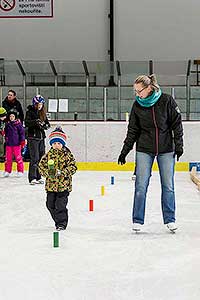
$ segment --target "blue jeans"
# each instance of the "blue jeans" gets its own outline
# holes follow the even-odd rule
[[[135,188],[133,209],[132,218],[133,223],[137,223],[144,224],[145,211],[146,199],[146,195],[150,179],[153,162],[155,158],[155,154],[149,154],[141,152],[136,152],[136,175]],[[169,152],[171,153],[158,154],[156,158],[157,158],[160,176],[162,193],[161,196],[161,204],[164,224],[171,222],[175,222],[175,204],[174,181],[174,171],[175,159],[173,156],[174,152]]]

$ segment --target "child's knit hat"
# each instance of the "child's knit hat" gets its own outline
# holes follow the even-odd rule
[[[19,116],[19,112],[15,109],[11,109],[10,111],[9,109],[7,116],[8,114],[8,119],[12,113],[15,117],[16,120]]]
[[[64,147],[66,144],[67,137],[66,135],[63,131],[61,127],[57,127],[54,129],[55,130],[51,132],[49,136],[49,142],[52,147],[52,145],[53,143],[58,142],[60,142]]]
[[[0,117],[3,117],[7,115],[7,111],[4,109],[6,108],[0,107]]]

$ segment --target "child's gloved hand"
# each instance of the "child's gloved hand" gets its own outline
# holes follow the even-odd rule
[[[0,134],[3,136],[5,136],[5,131],[4,130],[0,130]]]
[[[54,160],[50,159],[49,161],[48,159],[48,172],[50,177],[55,177],[56,173],[56,171],[54,167]]]
[[[62,174],[62,171],[58,169],[57,170],[56,175],[59,176]]]
[[[50,177],[55,177],[56,175],[56,174],[55,170],[49,170],[48,173]]]
[[[25,145],[25,141],[21,141],[20,146],[21,144],[21,149],[24,149]]]

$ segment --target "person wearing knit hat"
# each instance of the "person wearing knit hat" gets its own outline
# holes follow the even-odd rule
[[[15,109],[10,109],[12,110],[8,111],[7,116],[8,121],[10,119],[10,115],[14,115],[15,116],[15,120],[19,119],[19,112]]]
[[[3,117],[6,117],[7,113],[6,109],[2,107],[0,107],[0,118],[2,121],[2,118],[6,119]]]
[[[4,132],[5,124],[7,113],[6,109],[4,107],[0,107],[0,158],[3,162],[4,161],[4,157],[3,159],[5,153],[4,153],[5,151],[4,146],[5,140],[4,136],[5,134]]]
[[[58,142],[62,144],[62,146],[65,146],[66,144],[67,137],[65,133],[63,131],[61,127],[56,127],[55,130],[50,133],[49,138],[49,142],[52,147],[53,143]]]
[[[46,178],[45,188],[47,193],[46,205],[55,224],[56,230],[65,230],[67,226],[68,222],[68,211],[67,206],[69,193],[71,192],[72,188],[72,175],[77,171],[76,163],[74,157],[69,148],[66,147],[66,141],[67,137],[65,133],[61,127],[57,127],[49,134],[49,142],[51,146],[50,150],[43,156],[39,163],[39,171],[42,176]]]
[[[19,118],[18,117],[19,114],[17,110],[13,109],[11,109],[8,113],[7,117],[8,121],[6,122],[5,129],[5,143],[6,147],[5,156],[6,157],[5,164],[5,168],[4,177],[9,177],[12,171],[13,157],[14,155],[17,166],[17,176],[19,177],[23,176],[24,168],[24,166],[21,151],[24,148],[25,144],[25,131],[23,126]]]

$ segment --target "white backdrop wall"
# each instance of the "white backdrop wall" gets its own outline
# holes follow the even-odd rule
[[[116,57],[120,60],[142,60],[146,59],[161,60],[182,60],[193,57],[199,57],[200,53],[200,41],[196,38],[199,33],[199,21],[200,1],[196,0],[171,0],[167,1],[153,0],[142,0],[138,1],[128,0],[123,1],[119,0],[116,0],[116,15],[117,19],[116,24]]]
[[[108,10],[109,6],[107,0],[53,0],[54,4],[54,17],[45,19],[34,18],[12,19],[0,19],[1,52],[0,56],[9,59],[40,59],[77,60],[87,59],[90,60],[106,60],[108,56],[107,52],[109,39],[108,32]]]
[[[61,122],[59,123],[68,136],[67,143],[68,147],[70,148],[78,162],[116,162],[120,153],[126,135],[127,127],[127,122]],[[200,161],[200,141],[199,137],[200,129],[200,122],[183,122],[184,132],[184,154],[179,161],[185,162]],[[127,157],[127,161],[134,161],[135,150],[132,150]],[[54,129],[57,124],[51,121],[52,125],[51,129],[47,132],[47,136]],[[47,148],[49,148],[48,139],[46,139]]]
[[[108,60],[109,38],[109,23],[108,19],[109,7],[109,0],[54,0],[54,17],[51,19],[0,19],[1,57],[9,59],[49,59],[80,60],[84,59],[89,60]],[[200,1],[196,0],[171,0],[167,1],[153,0],[152,1],[146,0],[135,1],[131,0],[115,0],[115,59],[124,60],[142,60],[146,59],[169,60],[180,60],[200,56],[199,22]]]

